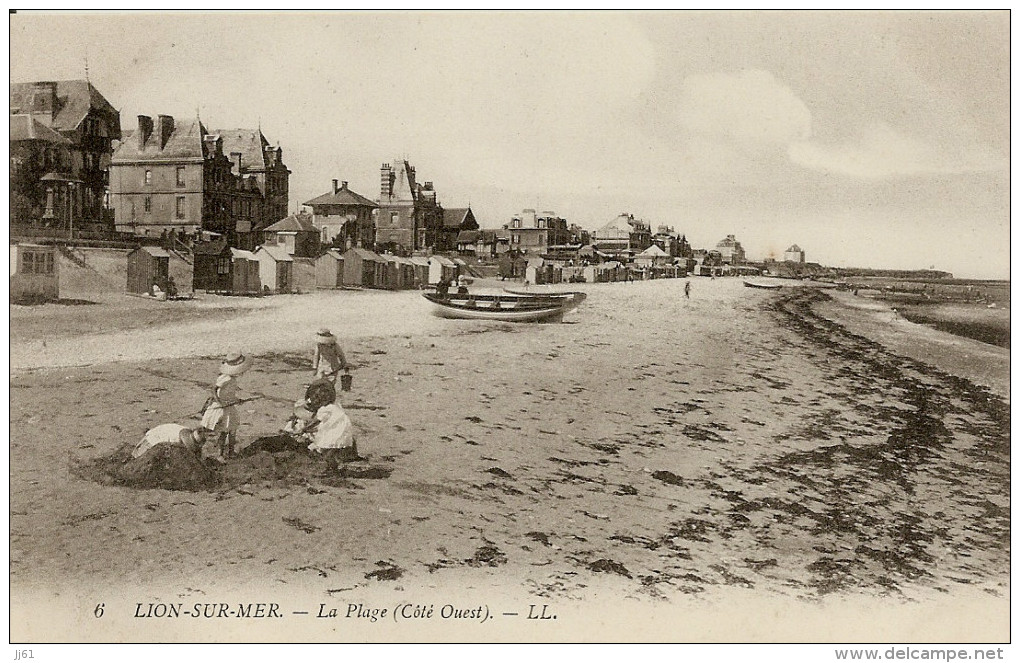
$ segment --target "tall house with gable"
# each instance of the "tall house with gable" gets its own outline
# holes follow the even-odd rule
[[[434,248],[443,228],[443,210],[437,200],[436,192],[432,182],[418,183],[415,170],[406,160],[400,159],[390,163],[383,163],[380,170],[380,194],[376,216],[375,239],[377,250],[388,250],[401,254]]]
[[[15,222],[36,223],[59,227],[105,230],[113,229],[110,217],[105,211],[108,186],[108,170],[113,150],[113,142],[121,137],[120,114],[88,80],[64,80],[10,84],[12,216]]]

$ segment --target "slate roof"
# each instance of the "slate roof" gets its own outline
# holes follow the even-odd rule
[[[382,257],[375,253],[363,248],[352,247],[344,255],[351,252],[365,260],[380,262],[385,260]]]
[[[113,162],[151,159],[186,158],[203,158],[206,154],[206,148],[203,138],[209,133],[197,118],[193,120],[177,124],[162,151],[159,146],[158,126],[154,128],[152,133],[141,150],[135,137],[137,130],[124,138],[112,157]]]
[[[299,214],[292,214],[279,221],[276,222],[264,229],[265,232],[304,232],[319,233],[313,224],[310,216]]]
[[[82,80],[56,81],[57,111],[52,123],[52,128],[58,131],[73,131],[79,126],[92,108],[113,114],[117,118],[114,139],[120,134],[119,113],[88,81]],[[33,83],[15,83],[10,85],[11,95],[20,94],[33,90]],[[19,110],[30,104],[12,104],[12,110]]]
[[[312,206],[317,205],[334,205],[359,206],[375,208],[379,206],[371,200],[355,192],[344,186],[335,193],[329,192],[304,203],[306,205]]]
[[[274,247],[263,245],[257,249],[255,253],[257,258],[263,252],[275,261],[278,262],[293,262],[293,258],[282,249],[278,247]]]
[[[228,247],[227,240],[222,238],[206,242],[196,242],[193,246],[193,253],[197,255],[208,255],[217,256],[223,254]]]
[[[57,132],[36,120],[27,114],[10,115],[10,141],[21,141],[38,140],[68,146],[73,144],[70,140],[66,139]]]
[[[264,170],[266,166],[264,149],[271,144],[259,130],[243,129],[220,129],[210,132],[219,136],[222,140],[222,149],[225,156],[229,157],[233,153],[241,153],[241,168],[248,171],[259,170]]]
[[[443,210],[443,226],[446,228],[459,228],[466,219],[468,214],[471,211],[470,208],[451,208]]]

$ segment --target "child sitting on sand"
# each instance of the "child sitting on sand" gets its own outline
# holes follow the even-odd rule
[[[335,401],[336,395],[331,383],[327,380],[321,380],[309,386],[305,399],[298,401],[295,405],[295,413],[283,430],[288,433],[311,441],[307,448],[322,455],[331,470],[336,470],[339,463],[358,459],[358,455],[352,422],[340,404]]]

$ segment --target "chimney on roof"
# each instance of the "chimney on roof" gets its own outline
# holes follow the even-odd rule
[[[232,163],[232,172],[236,175],[241,175],[241,162],[242,154],[239,152],[230,152],[230,159]]]
[[[347,190],[348,188],[348,181],[342,181],[341,185],[341,189],[343,190]]]
[[[333,179],[332,182],[332,186],[333,194],[335,194],[339,191],[338,184],[338,179]]]
[[[148,139],[152,135],[153,129],[153,123],[151,117],[143,115],[138,115],[138,131],[137,129],[138,147],[140,150],[144,148],[144,146]]]
[[[393,190],[394,173],[393,172],[390,163],[385,163],[381,165],[380,178],[380,189],[381,201],[392,196]]]
[[[170,136],[171,136],[174,130],[174,119],[172,116],[159,114],[157,118],[157,132],[159,139],[159,145],[161,150],[164,149]]]

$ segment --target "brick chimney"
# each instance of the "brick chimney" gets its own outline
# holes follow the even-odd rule
[[[341,184],[341,190],[347,190],[348,188],[348,181],[342,181]]]
[[[339,191],[338,184],[338,179],[333,179],[332,182],[332,186],[333,194],[335,194]]]
[[[232,163],[232,172],[236,175],[241,175],[241,170],[242,152],[230,152],[230,159]]]
[[[138,141],[138,148],[141,150],[152,134],[153,130],[153,122],[151,117],[143,115],[138,115],[138,129],[136,133]]]
[[[382,200],[391,197],[393,192],[393,183],[394,175],[390,163],[385,163],[381,165],[380,176],[380,193]]]
[[[175,124],[172,116],[159,114],[157,118],[157,125],[156,129],[159,139],[160,150],[164,149],[170,137],[174,131]]]

